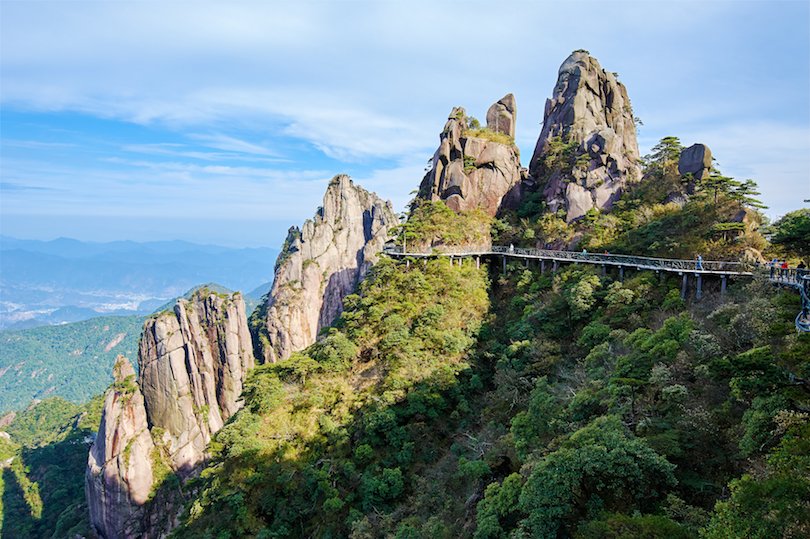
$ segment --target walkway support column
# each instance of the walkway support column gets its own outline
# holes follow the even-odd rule
[[[553,262],[552,272],[555,273],[557,272],[558,268],[558,262],[559,261],[555,260]]]
[[[603,264],[601,266],[601,273],[602,277],[605,277],[606,275],[606,266],[607,265]]]
[[[476,269],[480,269],[480,256],[476,256]]]
[[[688,276],[686,273],[682,273],[682,277],[681,298],[683,300],[687,299],[686,298],[687,291],[688,287]]]
[[[546,260],[542,259],[540,261],[540,272],[542,276],[545,272],[545,261]]]
[[[700,300],[702,297],[702,276],[699,272],[696,275],[696,299]]]
[[[506,266],[507,264],[506,257],[507,256],[503,255],[502,260],[502,272],[504,276],[506,273]]]
[[[721,277],[721,296],[725,295],[727,287],[727,275],[723,274]]]
[[[623,282],[624,280],[624,266],[620,266],[619,269],[619,273],[620,281]]]

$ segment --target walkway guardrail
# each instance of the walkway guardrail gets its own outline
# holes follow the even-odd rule
[[[403,252],[402,246],[390,246],[385,249],[386,253],[402,256],[474,256],[495,255],[525,258],[533,258],[566,262],[579,262],[629,267],[635,267],[639,269],[677,271],[740,274],[751,274],[747,267],[737,261],[720,261],[704,260],[699,263],[695,260],[658,258],[605,253],[604,254],[570,251],[513,247],[511,246],[490,246],[454,248],[438,248],[428,252]]]

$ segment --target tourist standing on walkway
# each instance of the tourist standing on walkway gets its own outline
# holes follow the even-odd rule
[[[775,275],[776,270],[778,263],[778,259],[775,258],[770,261],[768,265],[770,269],[770,279],[773,279]]]
[[[696,265],[695,269],[701,271],[703,270],[703,261],[702,257],[699,253],[696,258]]]
[[[789,266],[786,260],[784,259],[783,259],[780,267],[781,269],[781,277],[784,281],[787,277]]]

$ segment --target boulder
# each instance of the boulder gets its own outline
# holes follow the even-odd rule
[[[515,134],[516,120],[516,102],[513,94],[509,93],[489,107],[486,116],[487,128],[498,133],[502,133],[514,138]]]
[[[689,147],[682,150],[678,162],[678,171],[681,176],[691,175],[692,179],[687,188],[688,195],[694,193],[695,182],[709,176],[712,165],[712,153],[708,146],[698,143]]]

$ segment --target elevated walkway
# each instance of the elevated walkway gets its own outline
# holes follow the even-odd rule
[[[507,260],[514,259],[523,260],[527,268],[531,260],[539,262],[541,272],[545,271],[545,262],[551,262],[551,271],[556,271],[560,263],[582,263],[601,266],[604,275],[608,267],[618,268],[620,280],[624,278],[625,269],[671,273],[682,276],[681,296],[685,299],[687,294],[689,276],[693,277],[696,282],[695,296],[699,300],[702,296],[703,278],[712,276],[721,278],[721,294],[726,292],[728,277],[753,277],[754,273],[746,266],[736,261],[719,261],[705,260],[699,263],[695,260],[658,258],[632,255],[604,254],[556,250],[521,248],[510,246],[469,246],[462,248],[448,248],[434,249],[428,252],[416,251],[406,251],[400,246],[389,246],[382,251],[391,257],[409,259],[422,259],[444,257],[449,258],[452,264],[457,258],[460,262],[466,258],[473,258],[479,267],[481,258],[501,258],[505,273]],[[776,269],[768,278],[772,283],[796,288],[802,296],[802,310],[796,318],[797,331],[810,333],[810,275],[800,270],[785,270]]]

